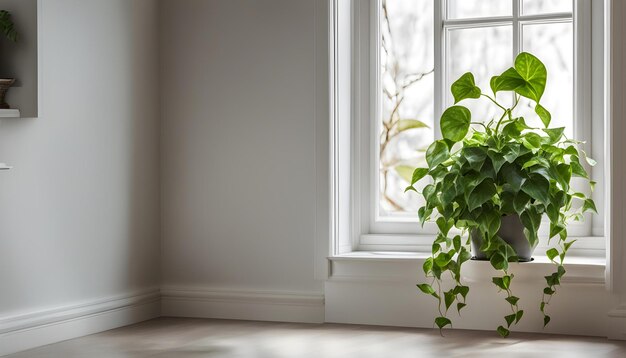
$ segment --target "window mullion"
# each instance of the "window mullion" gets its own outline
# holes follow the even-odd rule
[[[521,25],[519,20],[520,16],[520,0],[512,0],[513,2],[512,6],[513,14],[513,55],[512,53],[514,59],[521,51],[522,37]]]
[[[444,28],[444,21],[446,17],[447,0],[435,0],[434,13],[434,23],[435,27],[434,32],[434,93],[434,115],[435,119],[434,123],[434,136],[436,140],[442,138],[441,132],[437,119],[442,115],[445,100],[444,83],[446,76],[444,72],[446,69],[445,63],[446,41],[446,32]]]

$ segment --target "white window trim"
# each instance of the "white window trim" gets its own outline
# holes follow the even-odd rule
[[[373,166],[377,165],[377,147],[370,142],[376,140],[375,132],[359,121],[350,120],[354,118],[373,118],[371,113],[377,113],[379,105],[370,101],[355,101],[346,106],[344,98],[373,98],[379,98],[376,84],[377,76],[371,76],[371,61],[378,61],[378,55],[372,55],[371,49],[378,45],[376,36],[362,37],[369,32],[370,23],[378,24],[376,12],[378,8],[377,0],[361,1],[349,1],[335,0],[330,2],[332,18],[331,43],[335,44],[332,55],[331,98],[334,118],[332,140],[336,149],[331,158],[334,165],[331,169],[334,182],[331,189],[333,202],[332,234],[337,239],[333,240],[332,253],[339,254],[355,251],[380,250],[387,251],[428,251],[436,228],[433,224],[427,223],[421,235],[408,234],[412,232],[420,232],[420,224],[399,218],[393,223],[378,223],[376,230],[371,230],[372,206],[371,193],[378,193],[377,180],[370,180]],[[590,93],[599,88],[604,88],[604,84],[596,82],[582,87],[586,90],[576,94],[576,113],[582,113],[587,120],[577,121],[576,128],[582,124],[585,133],[590,133],[594,138],[583,138],[595,144],[589,151],[598,158],[604,157],[604,146],[602,126],[593,132],[587,130],[591,125],[591,116],[604,115],[604,99],[591,98]],[[596,225],[587,235],[578,236],[577,250],[572,254],[597,257],[605,255],[605,240],[597,238],[603,234],[603,219],[593,220]],[[575,70],[583,81],[590,83],[591,72],[582,70],[585,66],[603,74],[604,70],[591,67],[590,63],[598,58],[591,59],[591,36],[584,36],[575,44],[575,52],[588,55],[576,61]],[[592,6],[590,0],[579,0],[574,14],[576,26],[591,24],[590,11],[581,11],[581,6]],[[332,33],[341,25],[344,31],[349,30],[349,36],[344,36],[343,45],[336,41]],[[600,198],[598,207],[603,207],[604,187],[600,185],[601,190],[595,191]],[[336,80],[334,76],[349,71],[351,79]],[[350,12],[349,26],[338,18]],[[600,182],[604,181],[602,173],[591,173]],[[467,24],[469,20],[447,20],[456,24]],[[544,15],[523,18],[527,20],[542,20]],[[350,195],[346,196],[340,187],[351,188]],[[434,81],[443,92],[443,83],[439,78]],[[441,113],[442,105],[436,103],[436,116]],[[337,13],[336,6],[342,7],[343,14]],[[344,54],[343,58],[336,56],[340,51]],[[597,106],[592,111],[592,99]],[[548,245],[542,242],[538,250]],[[440,29],[437,36],[441,36],[444,29]],[[488,21],[502,21],[496,18]],[[353,155],[358,153],[366,153],[366,155]],[[346,46],[347,38],[351,43]],[[435,63],[441,63],[441,57]],[[442,71],[436,71],[440,77]],[[602,53],[599,60],[603,62]],[[570,15],[558,14],[562,17]],[[364,161],[362,157],[370,158]]]

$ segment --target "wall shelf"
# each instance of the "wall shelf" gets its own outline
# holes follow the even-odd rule
[[[7,40],[4,35],[0,35],[0,78],[13,78],[17,81],[8,91],[6,101],[14,108],[19,108],[19,113],[0,110],[0,118],[38,118],[38,11],[40,4],[40,0],[0,0],[0,9],[10,11],[18,34],[18,40],[15,44]]]
[[[21,117],[20,110],[16,109],[0,109],[0,118],[19,118]]]

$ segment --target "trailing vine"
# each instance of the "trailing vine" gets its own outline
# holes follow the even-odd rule
[[[515,65],[499,75],[491,78],[490,86],[493,95],[485,94],[475,83],[473,73],[467,72],[450,87],[456,103],[443,112],[440,123],[443,139],[432,142],[426,153],[427,168],[414,169],[411,184],[406,190],[417,191],[414,185],[427,176],[432,180],[422,191],[426,203],[418,212],[421,223],[434,220],[440,230],[433,243],[431,255],[423,265],[424,274],[433,281],[417,285],[419,289],[437,300],[439,313],[434,322],[440,330],[453,324],[447,313],[455,302],[458,314],[465,306],[469,288],[461,282],[461,268],[471,257],[469,245],[471,239],[480,239],[480,249],[500,275],[492,278],[493,284],[506,295],[505,300],[511,309],[511,314],[504,316],[504,323],[496,328],[501,337],[509,336],[511,326],[520,322],[524,313],[511,289],[514,276],[509,270],[509,263],[519,261],[518,253],[499,235],[503,216],[517,215],[524,228],[524,235],[533,249],[538,244],[541,219],[545,215],[550,221],[549,240],[558,237],[557,245],[547,250],[546,255],[556,266],[555,272],[545,277],[546,283],[539,308],[544,316],[544,326],[551,322],[546,310],[565,273],[563,263],[569,249],[575,240],[567,241],[567,221],[582,220],[585,211],[596,212],[595,204],[587,194],[574,190],[571,185],[572,177],[579,177],[588,181],[591,191],[595,183],[589,179],[584,162],[592,166],[596,164],[579,147],[581,142],[566,138],[563,128],[549,128],[551,113],[540,104],[547,80],[547,70],[541,61],[529,53],[521,53],[515,60]],[[472,121],[472,114],[468,108],[457,104],[462,100],[488,100],[502,111],[501,116],[487,121]],[[516,115],[521,98],[527,98],[534,103],[535,114],[544,126],[536,127],[529,125],[525,118]],[[448,272],[454,283],[450,289],[444,290],[442,276]],[[498,98],[499,92],[509,92],[514,100],[510,105]]]

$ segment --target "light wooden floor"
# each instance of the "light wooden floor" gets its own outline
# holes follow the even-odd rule
[[[139,324],[39,348],[8,356],[15,358],[35,357],[62,358],[86,357],[90,358],[165,357],[171,358],[186,357],[261,357],[265,358],[300,357],[356,357],[360,358],[379,357],[387,358],[458,357],[569,357],[626,357],[626,343],[597,338],[513,333],[509,339],[500,339],[495,332],[465,331],[448,331],[443,338],[435,330],[330,324],[318,325],[200,319],[161,318]]]

